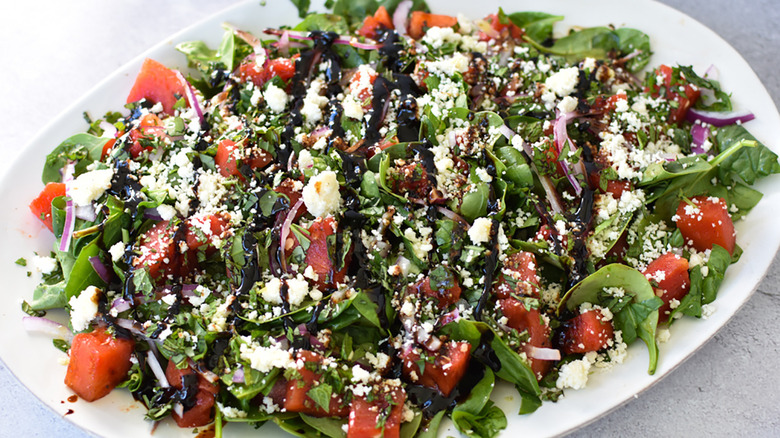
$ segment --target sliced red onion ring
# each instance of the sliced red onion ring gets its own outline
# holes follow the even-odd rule
[[[88,259],[90,263],[95,271],[100,277],[104,282],[108,283],[112,280],[113,276],[110,270],[104,265],[99,256],[93,256]]]
[[[377,50],[381,48],[382,44],[372,43],[365,43],[361,42],[356,39],[339,36],[332,42],[335,44],[348,45],[357,48],[367,50]],[[265,29],[264,33],[277,36],[282,37],[286,34],[287,38],[292,39],[310,41],[314,39],[306,33],[294,31],[284,31],[276,29]]]
[[[239,366],[234,373],[232,378],[232,382],[235,383],[244,383],[245,381],[245,375],[243,367]]]
[[[205,121],[202,110],[196,95],[195,90],[182,74],[179,70],[174,70],[175,73],[180,82],[183,86],[188,101],[190,105],[195,111],[198,116],[200,124],[203,125]]]
[[[75,167],[74,162],[68,162],[64,170],[64,176],[63,181],[66,186],[66,197],[67,195],[65,212],[66,214],[64,227],[60,242],[59,249],[62,252],[67,252],[71,241],[75,225],[75,211],[74,204],[70,196],[70,187],[72,184]]]
[[[691,128],[691,133],[694,145],[695,145],[692,149],[692,151],[698,154],[703,154],[707,152],[704,148],[701,147],[707,140],[710,134],[710,131],[708,127],[702,124],[698,123],[694,123]]]
[[[148,208],[144,210],[144,215],[142,216],[146,219],[152,219],[158,221],[162,221],[163,219],[156,208]]]
[[[554,213],[563,213],[564,209],[561,201],[553,183],[549,176],[540,174],[532,161],[531,164],[531,168],[538,176],[549,201],[552,209]],[[497,129],[507,138],[511,140],[511,138],[517,134],[504,124]],[[529,158],[533,158],[534,152],[530,145],[527,142],[523,141],[523,149]]]
[[[130,319],[120,318],[116,318],[116,324],[121,327],[130,331],[134,334],[142,338],[146,338],[151,348],[157,349],[153,341],[149,340],[144,330],[142,325],[136,321]]]
[[[190,358],[189,357],[188,362],[190,366],[193,370],[204,378],[211,383],[214,383],[219,380],[219,376],[211,371],[207,369],[203,369],[200,365]]]
[[[559,350],[550,348],[540,348],[529,345],[525,347],[525,351],[528,356],[534,359],[541,360],[552,361],[556,361],[561,359],[561,354]]]
[[[573,148],[574,146],[568,136],[567,125],[570,121],[577,117],[577,113],[573,111],[568,113],[560,114],[558,110],[556,110],[557,117],[554,123],[554,141],[559,154],[563,153],[566,142]],[[560,163],[565,175],[571,184],[577,196],[581,195],[582,187],[572,173],[566,160],[559,160]]]
[[[286,249],[286,240],[289,235],[291,226],[299,209],[303,203],[303,197],[301,197],[289,211],[287,216],[284,221],[282,225],[281,231],[280,242],[282,253],[284,253]],[[286,271],[286,258],[282,256],[281,264],[282,262],[282,270]]]
[[[99,127],[104,130],[103,131],[102,137],[109,138],[115,138],[116,135],[118,131],[116,127],[112,124],[104,120],[102,120],[99,125]]]
[[[436,209],[444,216],[465,226],[466,230],[470,229],[470,224],[462,217],[453,211],[448,209],[440,206]]]
[[[687,112],[686,119],[694,124],[697,120],[703,123],[706,123],[716,127],[721,127],[731,125],[737,123],[744,123],[755,119],[755,115],[752,113],[747,111],[733,112],[714,112],[698,110],[692,108]]]
[[[119,313],[129,310],[132,306],[132,303],[129,302],[121,298],[118,298],[112,302],[111,310],[115,310],[118,314]]]
[[[65,340],[69,342],[73,339],[73,333],[64,325],[51,320],[47,318],[30,316],[27,316],[22,318],[23,325],[26,330],[30,332],[34,332],[46,334],[52,336],[53,338]]]
[[[505,136],[511,144],[512,138],[517,135],[512,129],[505,125],[502,125],[497,128],[501,134]],[[523,150],[529,158],[533,158],[534,152],[530,145],[526,141],[522,141],[522,146]]]
[[[289,35],[288,31],[283,31],[278,41],[270,44],[281,52],[285,56],[289,56],[289,48],[301,48],[306,46],[304,44],[290,41]]]
[[[413,4],[412,0],[404,0],[397,6],[392,17],[392,21],[396,31],[398,35],[402,37],[407,35],[407,20]]]
[[[147,353],[147,362],[151,370],[155,376],[159,383],[162,388],[166,388],[171,387],[162,368],[155,354],[150,349]]]

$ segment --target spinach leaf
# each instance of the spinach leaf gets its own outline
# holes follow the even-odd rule
[[[775,173],[780,171],[780,166],[777,162],[777,156],[767,149],[761,158],[757,157],[755,152],[745,152],[744,149],[755,149],[759,147],[758,142],[746,138],[742,138],[732,142],[717,156],[711,159],[706,165],[702,163],[695,166],[698,172],[692,173],[681,172],[671,177],[671,174],[658,174],[650,179],[655,181],[647,185],[649,194],[646,198],[646,203],[655,202],[655,214],[665,219],[670,218],[677,207],[682,197],[691,197],[702,194],[708,194],[724,198],[729,206],[735,203],[733,193],[725,189],[725,185],[732,185],[734,181],[724,178],[735,178],[741,174],[747,177],[757,177],[758,173],[754,167],[762,163],[762,173]],[[719,179],[720,183],[713,184],[713,179]],[[734,157],[740,157],[735,163]]]
[[[642,69],[647,65],[652,54],[648,35],[638,30],[630,28],[619,28],[614,31],[618,38],[618,51],[624,55],[630,55],[638,50],[638,54],[629,60],[626,65],[631,72],[636,72]]]
[[[558,16],[540,12],[516,12],[506,16],[512,23],[520,28],[525,30],[525,34],[534,41],[543,42],[551,38],[554,23],[563,19],[563,16]],[[499,8],[500,14],[504,12]]]
[[[420,426],[422,422],[423,416],[421,413],[416,413],[413,420],[409,422],[402,423],[400,430],[400,438],[411,438],[415,437]]]
[[[59,182],[63,179],[59,171],[70,161],[76,162],[75,169],[75,175],[83,173],[86,169],[87,165],[95,161],[100,160],[102,153],[102,149],[108,139],[94,136],[89,134],[82,133],[71,136],[57,146],[46,158],[42,175],[42,183]]]
[[[65,287],[65,294],[68,299],[79,294],[89,286],[93,285],[101,289],[105,286],[105,283],[97,273],[90,262],[89,258],[100,255],[101,251],[97,244],[97,238],[85,246],[78,255],[72,269]]]
[[[346,423],[342,420],[333,418],[322,417],[324,418],[315,417],[301,413],[301,418],[304,422],[324,435],[333,438],[342,438],[346,437],[346,433],[341,427]]]
[[[501,431],[506,428],[507,422],[505,415],[501,409],[494,405],[490,399],[495,383],[494,373],[486,367],[484,376],[471,391],[468,398],[454,408],[451,415],[453,421],[457,429],[466,436],[487,437],[496,437]]]
[[[558,39],[548,51],[552,54],[561,56],[573,63],[588,57],[599,59],[605,59],[609,51],[617,49],[619,44],[619,38],[611,29],[604,27],[595,27],[585,29],[571,33],[565,37]]]
[[[529,38],[528,41],[539,51],[562,57],[569,63],[576,63],[588,57],[599,59],[605,59],[610,56],[626,56],[638,50],[638,54],[628,61],[627,66],[632,73],[642,69],[647,63],[651,54],[648,36],[640,31],[634,29],[626,28],[615,30],[605,27],[594,27],[572,32],[568,35],[559,39],[550,47],[542,46],[539,41]]]
[[[306,17],[308,13],[309,7],[310,9],[311,0],[290,0],[293,4],[298,10],[299,17],[302,18]]]
[[[29,303],[31,309],[38,311],[39,310],[45,310],[57,308],[63,308],[67,304],[68,298],[65,292],[66,281],[64,280],[54,284],[40,284],[34,289],[33,298]]]
[[[495,150],[495,155],[502,163],[506,167],[505,172],[504,179],[515,184],[516,187],[533,187],[534,182],[533,178],[533,174],[530,167],[520,151],[510,146],[503,146]]]
[[[398,6],[403,0],[381,0],[378,5],[384,6],[391,15],[392,15]],[[428,12],[430,11],[427,5],[425,0],[412,0],[412,6],[410,11],[423,11]]]
[[[353,25],[361,24],[367,16],[372,15],[376,12],[378,5],[376,0],[337,0],[333,8],[333,14],[348,18]]]
[[[749,141],[757,143],[755,147],[742,148],[722,160],[718,170],[718,178],[728,185],[735,181],[737,177],[741,179],[746,183],[752,185],[758,179],[776,173],[780,173],[780,166],[777,155],[755,139],[742,125],[735,125],[719,128],[715,137],[722,151],[742,142]]]
[[[333,389],[330,384],[325,383],[321,383],[318,385],[312,387],[308,392],[307,390],[307,395],[320,407],[325,411],[329,410]]]
[[[209,48],[203,41],[187,41],[174,46],[176,50],[184,54],[187,58],[189,64],[194,66],[203,64],[207,64],[210,62],[215,62],[218,60],[217,51]]]
[[[417,438],[436,438],[438,435],[438,430],[440,426],[442,420],[446,411],[442,410],[433,416],[423,428],[419,432],[417,435]]]
[[[655,333],[659,315],[657,310],[662,304],[661,300],[656,296],[649,282],[642,273],[628,266],[619,264],[611,264],[602,268],[573,287],[565,294],[558,309],[560,314],[564,306],[571,311],[575,311],[580,304],[587,303],[600,304],[604,303],[603,292],[605,288],[617,287],[622,288],[633,297],[632,302],[614,313],[615,329],[623,331],[623,340],[628,344],[638,337],[644,341],[648,348],[650,360],[648,374],[654,374],[657,365],[658,353],[657,345],[655,341]]]
[[[310,14],[302,22],[295,26],[294,30],[301,31],[311,31],[318,30],[335,32],[341,34],[345,34],[349,31],[347,22],[343,17],[331,14]]]
[[[218,57],[218,61],[222,62],[229,71],[233,71],[236,66],[235,61],[234,54],[236,46],[236,41],[233,31],[228,30],[225,34],[217,51],[216,56]]]
[[[491,394],[495,385],[495,379],[494,374],[490,368],[485,368],[485,373],[482,379],[473,387],[471,392],[467,398],[460,403],[453,409],[453,413],[460,412],[472,414],[476,415],[480,413],[486,405],[490,399]]]
[[[719,287],[723,280],[725,272],[728,267],[732,262],[732,258],[728,251],[718,245],[714,245],[711,251],[709,259],[705,266],[697,266],[691,269],[690,276],[691,283],[689,292],[683,298],[678,307],[673,310],[669,320],[673,322],[677,313],[700,318],[702,314],[702,305],[710,303],[715,300]]]
[[[372,301],[366,293],[361,290],[352,301],[353,305],[364,318],[372,324],[384,332],[383,328],[378,315],[378,307],[376,303]]]
[[[455,322],[450,323],[441,329],[443,333],[449,335],[451,339],[468,341],[472,346],[472,348],[476,348],[482,340],[483,336],[491,337],[490,346],[502,364],[501,369],[496,372],[496,376],[515,385],[524,402],[525,406],[541,406],[540,390],[535,376],[529,366],[520,357],[517,352],[513,350],[485,323],[462,319]],[[526,398],[531,403],[525,403]],[[528,412],[535,410],[531,408]]]
[[[699,77],[694,71],[691,66],[677,66],[684,76],[686,81],[701,89],[709,89],[714,93],[715,100],[709,104],[703,99],[698,99],[695,105],[696,108],[714,111],[728,111],[732,110],[732,106],[729,95],[721,90],[719,83],[713,80]]]

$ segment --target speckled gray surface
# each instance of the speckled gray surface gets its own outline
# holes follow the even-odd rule
[[[61,1],[27,0],[23,2],[0,1],[0,129],[0,147],[5,163],[46,123],[55,117],[69,104],[122,64],[172,33],[235,2],[230,0],[144,1],[114,0],[108,9],[101,0],[79,0]],[[713,339],[658,384],[608,415],[573,433],[570,437],[614,436],[780,436],[780,379],[777,373],[780,356],[778,341],[777,316],[780,312],[780,262],[776,259],[753,297]],[[780,29],[780,8],[777,0],[666,0],[662,2],[682,11],[714,30],[737,49],[759,75],[776,103],[780,102]],[[1,437],[82,437],[87,435],[42,404],[0,364],[0,411],[3,415],[0,430]],[[104,13],[116,17],[127,17],[121,20],[106,20]],[[144,23],[139,33],[137,23]]]

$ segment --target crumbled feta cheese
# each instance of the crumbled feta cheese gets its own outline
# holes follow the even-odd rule
[[[83,331],[89,328],[89,324],[96,316],[98,312],[98,300],[102,292],[94,286],[89,286],[79,294],[70,298],[68,302],[71,309],[70,313],[71,321],[71,325],[74,331],[78,332]]]
[[[468,231],[468,235],[473,243],[479,245],[479,244],[488,242],[490,240],[490,236],[492,225],[492,220],[488,218],[482,217],[476,219],[473,224]]]
[[[559,371],[559,376],[556,382],[556,385],[558,389],[571,388],[576,390],[584,388],[587,384],[588,378],[588,372],[591,366],[590,362],[586,359],[580,359],[564,364]]]
[[[77,207],[90,205],[92,201],[98,199],[111,185],[111,181],[113,177],[113,169],[103,169],[83,173],[71,182],[68,188],[68,194],[71,198]]]
[[[304,188],[302,193],[302,197],[308,211],[315,217],[323,217],[338,211],[341,201],[339,190],[339,184],[337,179],[336,172],[329,171],[324,171],[310,179]]]
[[[266,88],[263,94],[264,99],[272,111],[276,113],[282,113],[285,109],[289,98],[285,91],[272,83],[269,83]]]
[[[49,274],[54,271],[57,267],[57,260],[51,257],[40,256],[34,255],[31,261],[31,266],[34,270],[43,274]]]
[[[579,70],[577,67],[571,67],[569,68],[564,68],[553,74],[545,80],[545,86],[551,91],[560,97],[564,97],[570,95],[574,90],[578,82]]]

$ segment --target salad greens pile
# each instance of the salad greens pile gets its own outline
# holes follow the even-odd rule
[[[67,138],[46,157],[42,182],[64,183],[66,192],[51,201],[51,227],[57,239],[52,266],[23,308],[36,319],[50,309],[67,308],[75,338],[101,329],[134,342],[127,375],[120,384],[148,407],[147,419],[182,418],[204,405],[205,423],[215,421],[218,436],[227,422],[272,423],[297,436],[364,436],[366,429],[385,436],[435,436],[445,415],[464,436],[493,437],[507,426],[506,414],[489,399],[499,380],[513,385],[522,399],[519,412],[526,415],[569,389],[583,388],[590,371],[624,361],[628,344],[640,339],[650,351],[650,374],[658,364],[657,328],[686,315],[700,318],[714,300],[726,269],[742,252],[715,239],[705,250],[681,225],[681,215],[719,198],[733,221],[747,214],[762,196],[750,185],[780,169],[776,156],[741,125],[751,117],[730,118],[731,100],[716,81],[685,66],[663,66],[643,74],[652,54],[648,36],[637,29],[602,27],[580,29],[556,40],[552,27],[564,17],[538,12],[497,12],[483,19],[430,14],[424,1],[331,0],[332,13],[309,13],[309,0],[294,0],[303,21],[253,34],[229,26],[217,49],[198,41],[178,44],[190,68],[188,76],[147,61],[125,109],[89,122],[89,131]],[[648,268],[667,253],[685,265],[675,276]],[[171,378],[172,368],[193,372],[199,380]],[[665,291],[675,279],[680,297]],[[55,342],[67,352],[71,338]],[[151,70],[157,82],[143,82]]]

